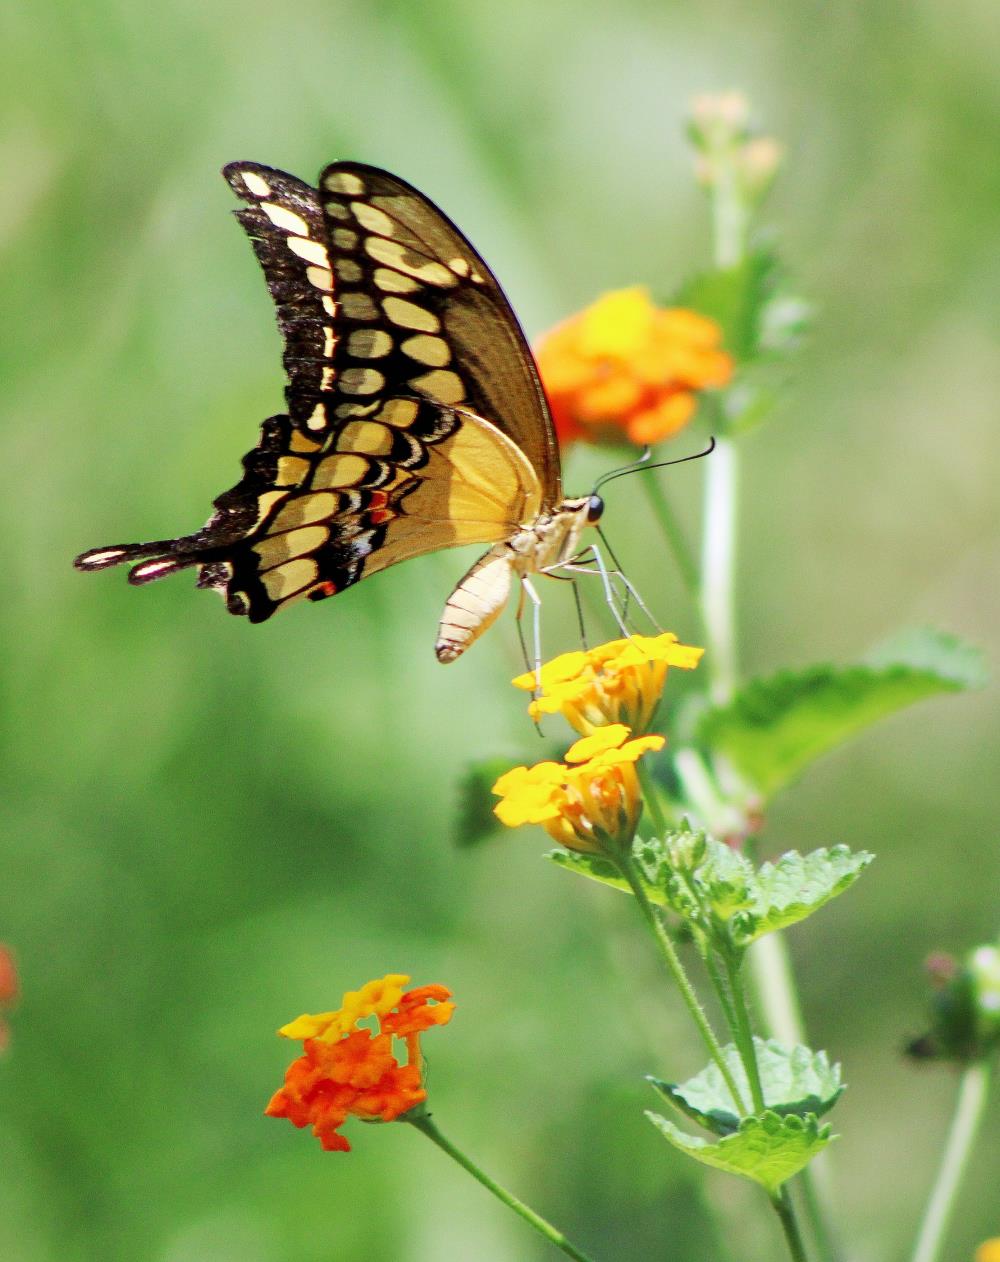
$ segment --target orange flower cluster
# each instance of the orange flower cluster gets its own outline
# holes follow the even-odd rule
[[[542,824],[556,842],[570,850],[596,853],[626,849],[633,840],[643,805],[635,765],[645,751],[661,749],[665,738],[655,735],[628,740],[629,728],[621,724],[611,724],[578,741],[566,752],[566,763],[542,762],[530,767],[516,767],[498,779],[492,791],[502,799],[494,809],[499,821],[512,827],[530,823]]]
[[[391,1121],[426,1099],[419,1034],[430,1027],[448,1023],[454,1010],[448,988],[434,984],[403,991],[409,976],[390,974],[344,995],[342,1007],[335,1012],[301,1016],[278,1031],[284,1037],[303,1040],[303,1054],[286,1071],[284,1086],[275,1093],[264,1112],[269,1116],[289,1119],[298,1128],[309,1126],[325,1151],[350,1151],[350,1144],[338,1131],[350,1114],[367,1121]],[[394,1052],[393,1039],[405,1040],[406,1062],[401,1064]],[[373,1017],[378,1028],[373,1030],[359,1023]]]
[[[696,391],[726,385],[732,376],[732,359],[720,348],[721,330],[714,321],[684,308],[656,308],[644,286],[607,293],[582,312],[565,321],[540,339],[534,351],[560,440],[564,443],[579,439],[597,443],[650,445],[674,435],[690,421],[696,409]]]

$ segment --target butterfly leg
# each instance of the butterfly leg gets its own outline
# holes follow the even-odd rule
[[[529,578],[522,576],[522,590],[528,597],[532,603],[533,667],[536,682],[535,695],[536,699],[542,695],[542,679],[541,674],[542,658],[540,625],[541,607],[541,599]]]

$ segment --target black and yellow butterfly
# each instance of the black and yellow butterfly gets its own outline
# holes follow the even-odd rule
[[[476,542],[494,545],[461,580],[446,605],[435,650],[440,661],[455,660],[500,613],[516,573],[531,591],[529,576],[568,564],[579,550],[580,534],[603,510],[599,496],[563,499],[557,441],[545,396],[523,332],[494,276],[458,229],[425,197],[395,175],[362,164],[343,162],[328,166],[315,189],[287,174],[254,163],[230,163],[223,174],[246,207],[236,212],[261,263],[284,339],[288,413],[265,420],[257,447],[245,457],[243,479],[214,502],[215,512],[202,530],[174,539],[93,549],[74,561],[85,572],[136,561],[128,580],[137,585],[198,565],[198,586],[220,589],[230,612],[260,622],[299,598],[323,599],[398,561],[439,549]]]

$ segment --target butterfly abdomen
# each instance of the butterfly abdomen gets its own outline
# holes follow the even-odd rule
[[[494,547],[476,562],[459,583],[448,600],[440,623],[435,652],[438,660],[443,663],[454,661],[489,628],[503,610],[510,594],[513,570],[512,555],[508,544],[501,544]]]

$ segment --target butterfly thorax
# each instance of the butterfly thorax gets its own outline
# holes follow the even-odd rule
[[[564,500],[552,512],[542,512],[529,524],[522,525],[508,540],[494,545],[466,574],[450,596],[442,616],[435,652],[440,662],[454,661],[494,622],[507,603],[514,575],[518,576],[530,590],[530,576],[537,573],[549,573],[569,563],[580,551],[581,536],[586,527],[599,519],[603,506],[598,496]]]
[[[590,497],[564,500],[553,512],[540,514],[533,522],[522,527],[504,546],[509,549],[511,566],[520,577],[567,563],[579,550],[581,534],[589,521]]]

